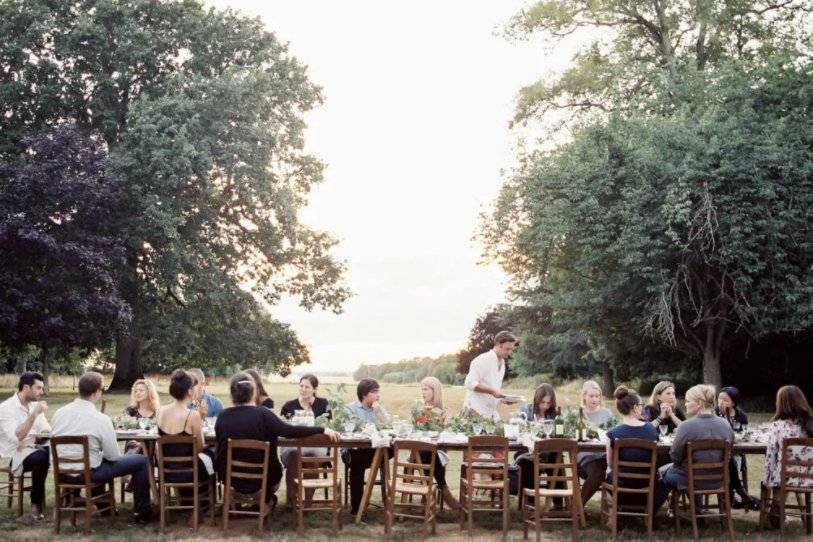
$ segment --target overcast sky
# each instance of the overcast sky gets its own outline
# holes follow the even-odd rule
[[[546,53],[539,43],[510,43],[495,33],[525,2],[512,0],[474,1],[394,1],[218,0],[209,3],[262,18],[268,28],[289,45],[291,54],[308,66],[309,78],[324,89],[325,104],[308,115],[307,149],[327,163],[325,182],[316,188],[301,219],[308,225],[331,232],[340,242],[334,255],[348,263],[347,283],[355,294],[341,315],[301,310],[293,300],[272,309],[275,317],[290,323],[310,349],[315,369],[353,369],[362,362],[386,362],[408,357],[453,352],[465,344],[468,332],[479,313],[505,299],[505,277],[496,265],[478,265],[482,250],[473,239],[480,215],[498,193],[503,178],[500,171],[515,164],[517,134],[507,128],[518,89],[567,63],[573,51]]]

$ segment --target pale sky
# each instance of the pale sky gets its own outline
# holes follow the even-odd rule
[[[505,300],[506,277],[496,265],[477,265],[482,250],[473,239],[481,211],[489,206],[503,182],[501,171],[515,165],[517,134],[508,128],[518,89],[552,70],[560,70],[572,56],[572,47],[546,54],[539,42],[510,43],[495,33],[525,2],[513,0],[408,1],[212,0],[211,4],[262,18],[268,28],[289,45],[290,53],[307,66],[310,79],[323,88],[326,102],[308,115],[307,150],[327,163],[325,181],[314,190],[301,220],[310,226],[331,232],[340,242],[333,254],[347,263],[346,282],[355,294],[340,316],[317,310],[308,314],[291,299],[272,309],[275,317],[291,324],[310,350],[314,369],[354,369],[362,362],[387,362],[415,356],[433,356],[453,352],[465,344],[473,322],[487,307]]]

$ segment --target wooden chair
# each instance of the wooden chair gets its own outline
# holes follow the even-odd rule
[[[689,442],[687,446],[688,470],[688,485],[686,490],[673,490],[671,504],[675,520],[675,531],[679,536],[681,529],[681,518],[691,520],[694,540],[699,538],[697,518],[719,517],[723,530],[727,529],[729,537],[733,542],[734,537],[729,488],[729,464],[731,449],[730,443],[723,440],[700,440]],[[698,461],[695,457],[698,452],[712,452],[720,458],[706,462]],[[716,503],[711,503],[711,497],[716,497]]]
[[[7,497],[7,506],[11,509],[16,496],[17,506],[17,517],[22,516],[23,512],[23,502],[24,492],[31,492],[31,478],[30,473],[22,472],[19,476],[15,476],[11,468],[9,459],[7,464],[0,466],[0,475],[4,474],[8,475],[5,481],[0,478],[0,498]]]
[[[652,537],[654,519],[653,500],[655,488],[657,459],[657,442],[639,439],[618,439],[613,442],[611,469],[614,481],[602,483],[601,506],[601,518],[611,525],[613,540],[617,538],[619,516],[636,517],[644,517],[648,535]],[[650,458],[646,461],[623,461],[620,456],[628,449],[646,453]],[[646,504],[622,502],[625,495],[642,500],[646,500]]]
[[[98,483],[91,481],[91,471],[89,459],[89,444],[87,436],[60,436],[50,438],[54,484],[54,532],[59,535],[61,524],[61,513],[71,512],[71,523],[75,528],[77,513],[84,513],[85,523],[84,530],[87,535],[91,530],[91,519],[94,514],[109,511],[111,516],[111,523],[115,524],[116,515],[115,488],[114,479]],[[79,446],[81,450],[81,459],[68,459],[59,455],[59,446]],[[81,465],[81,469],[65,469],[63,465]],[[101,490],[95,495],[94,490]],[[84,489],[84,496],[80,495]]]
[[[204,497],[208,504],[212,523],[215,524],[215,479],[214,475],[202,480],[198,462],[199,445],[197,439],[193,436],[181,435],[166,435],[159,438],[156,443],[159,477],[160,532],[164,532],[167,512],[181,510],[191,510],[194,529],[198,530],[200,504]],[[167,455],[167,447],[182,447],[189,450],[187,456]],[[191,502],[188,495],[183,497],[183,490],[192,490]],[[175,494],[173,499],[173,489]]]
[[[527,538],[529,525],[535,527],[537,542],[541,536],[541,524],[545,521],[570,521],[573,541],[577,538],[577,533],[583,514],[576,456],[579,449],[575,440],[554,438],[537,441],[534,446],[533,455],[533,472],[534,488],[522,488],[522,511],[523,537]],[[564,502],[565,510],[551,510],[552,498],[561,498]]]
[[[244,439],[228,439],[227,448],[227,464],[223,503],[223,532],[227,534],[230,515],[258,516],[259,530],[263,530],[265,521],[270,514],[271,508],[266,500],[268,465],[270,450],[270,443],[256,440]],[[235,490],[232,484],[233,479],[248,480],[259,480],[261,485],[258,491],[248,494],[242,493]],[[256,454],[255,460],[236,460],[232,457],[237,450]],[[258,511],[242,509],[238,506],[258,507]]]
[[[424,523],[424,530],[428,529],[430,534],[435,534],[436,512],[436,486],[434,478],[437,449],[436,445],[419,441],[405,440],[395,442],[394,449],[394,466],[389,481],[389,497],[386,506],[386,516],[385,533],[390,534],[395,516],[423,519]],[[429,463],[424,463],[420,457],[428,454],[430,458]],[[411,497],[421,497],[421,502],[413,503]],[[399,503],[397,498],[399,494],[403,497]],[[401,457],[405,451],[405,458]]]
[[[386,501],[385,491],[386,493],[386,478],[384,461],[383,460],[378,470],[378,474],[373,485],[381,487],[382,497],[382,501]],[[344,469],[344,502],[349,504],[350,502],[349,498],[350,486],[350,473],[349,475],[350,463],[344,462],[343,471]],[[369,506],[376,507],[381,507],[378,503],[369,502]]]
[[[340,530],[342,526],[341,515],[342,508],[341,493],[341,480],[339,476],[339,456],[338,447],[323,433],[296,440],[296,453],[295,462],[296,474],[294,481],[296,491],[293,504],[297,531],[301,534],[304,529],[304,512],[317,511],[330,511],[332,515],[332,525],[335,530]],[[327,448],[326,454],[317,456],[303,456],[304,447]],[[324,490],[324,498],[317,498],[319,488]],[[310,489],[314,494],[310,497],[306,496]]]
[[[508,439],[501,436],[470,436],[461,468],[460,485],[460,521],[461,531],[467,523],[469,536],[472,536],[474,512],[501,512],[503,519],[503,537],[507,536],[510,515],[509,504]],[[485,490],[490,496],[489,500],[477,499],[477,490]]]
[[[783,441],[781,459],[780,486],[776,488],[768,488],[763,484],[761,489],[760,532],[764,527],[771,505],[775,502],[779,508],[780,539],[784,539],[786,514],[801,518],[806,533],[809,537],[813,531],[813,513],[811,509],[811,498],[813,491],[813,459],[803,459],[793,458],[792,448],[808,448],[813,450],[813,438],[788,438]],[[795,495],[797,505],[786,504],[787,497],[791,492]],[[805,479],[810,486],[805,487]]]

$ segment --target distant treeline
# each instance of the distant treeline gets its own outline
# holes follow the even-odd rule
[[[462,384],[466,376],[456,371],[457,359],[456,354],[446,354],[435,358],[429,357],[418,357],[406,359],[395,363],[375,364],[362,364],[353,374],[354,379],[370,378],[389,383],[415,383],[427,376],[437,377],[444,384]]]

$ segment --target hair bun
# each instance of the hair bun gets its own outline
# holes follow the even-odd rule
[[[629,395],[630,391],[626,386],[620,385],[615,390],[613,395],[615,399],[619,400],[622,399],[628,395]]]

